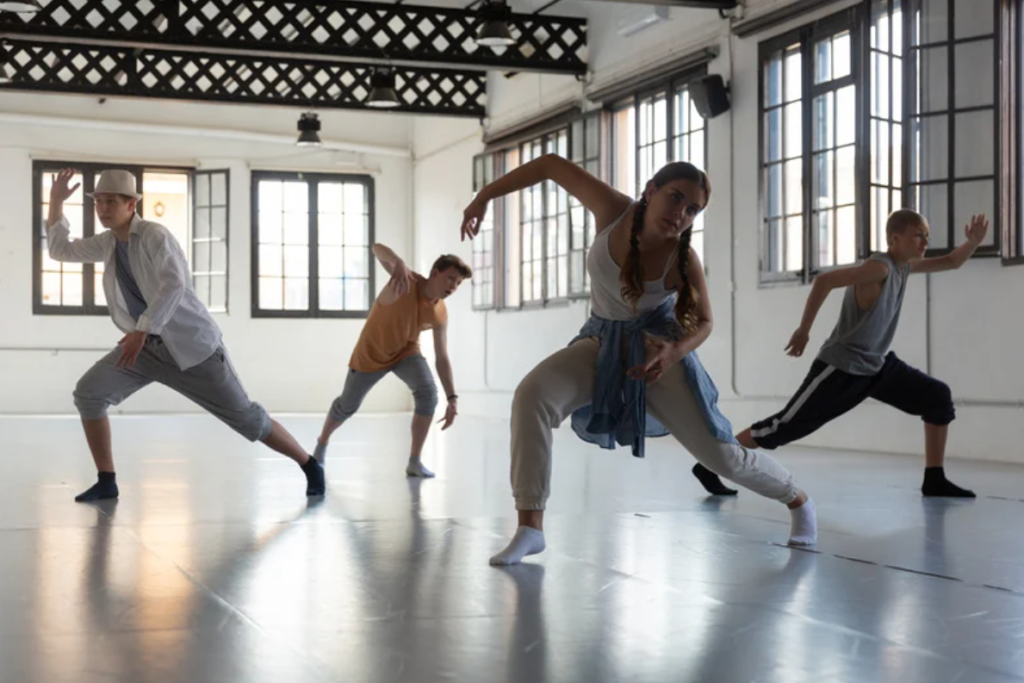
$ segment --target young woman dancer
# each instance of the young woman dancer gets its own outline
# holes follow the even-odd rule
[[[792,475],[770,456],[737,444],[729,423],[716,408],[717,391],[694,352],[708,337],[712,328],[712,313],[700,260],[690,246],[692,224],[709,200],[711,188],[706,174],[691,164],[678,162],[665,165],[648,183],[636,202],[565,159],[550,154],[525,164],[483,188],[464,212],[463,239],[476,236],[490,200],[545,181],[556,182],[594,214],[599,231],[586,259],[591,281],[592,317],[571,344],[542,361],[517,387],[512,407],[511,480],[519,518],[518,530],[506,548],[490,559],[493,565],[517,564],[524,556],[544,551],[543,513],[550,490],[552,432],[569,414],[580,437],[607,448],[631,443],[634,456],[643,457],[643,437],[671,433],[696,459],[712,471],[786,505],[792,513],[790,544],[813,545],[817,534],[813,501],[795,485]]]

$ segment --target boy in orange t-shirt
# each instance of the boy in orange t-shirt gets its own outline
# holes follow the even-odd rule
[[[313,456],[323,464],[331,434],[356,412],[370,389],[388,373],[393,372],[412,389],[415,407],[412,425],[412,446],[406,472],[408,476],[433,477],[434,473],[422,465],[421,454],[437,404],[437,392],[431,371],[420,350],[419,334],[431,328],[434,332],[436,367],[448,400],[442,431],[452,424],[458,411],[451,365],[447,352],[447,310],[444,300],[456,291],[463,280],[472,277],[471,269],[455,255],[443,255],[435,261],[428,278],[410,270],[392,250],[381,244],[374,244],[372,252],[392,278],[376,298],[352,355],[343,392],[332,404]]]

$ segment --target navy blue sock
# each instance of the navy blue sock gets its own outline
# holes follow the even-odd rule
[[[700,482],[706,491],[714,495],[721,495],[726,496],[737,495],[737,490],[732,489],[725,486],[717,474],[708,469],[698,462],[692,469],[693,474]]]
[[[113,472],[98,472],[98,473],[98,479],[97,483],[87,490],[75,497],[75,502],[89,502],[108,499],[116,499],[120,495],[116,481],[116,474]]]
[[[964,489],[950,482],[945,476],[943,467],[926,467],[922,489],[923,495],[927,497],[950,497],[975,498],[975,492]]]
[[[308,462],[300,467],[305,474],[307,479],[307,496],[321,496],[325,495],[325,476],[323,468],[317,460],[313,457],[309,457]]]

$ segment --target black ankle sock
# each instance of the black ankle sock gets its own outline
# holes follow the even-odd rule
[[[319,462],[314,457],[310,457],[307,461],[301,468],[305,474],[307,479],[307,485],[306,496],[321,496],[325,494],[326,485],[324,471]]]
[[[89,502],[108,499],[116,499],[119,495],[119,491],[116,482],[116,474],[113,472],[101,472],[98,472],[98,482],[84,492],[75,497],[75,502]]]
[[[717,474],[714,473],[698,462],[693,468],[692,472],[702,485],[706,491],[714,495],[722,495],[724,496],[737,495],[738,491],[725,486]]]
[[[922,489],[923,496],[938,497],[952,497],[973,498],[977,495],[972,491],[959,487],[948,480],[945,475],[943,467],[926,467]]]

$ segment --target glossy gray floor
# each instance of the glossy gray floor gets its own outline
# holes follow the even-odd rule
[[[1024,468],[952,462],[950,476],[984,495],[975,501],[923,500],[918,493],[919,459],[792,449],[780,454],[819,505],[821,537],[818,553],[786,549],[787,515],[783,508],[746,492],[731,500],[708,500],[687,472],[693,461],[666,438],[651,442],[646,461],[587,447],[565,431],[556,436],[555,489],[547,522],[548,552],[507,571],[486,565],[515,527],[507,481],[509,428],[503,421],[462,418],[450,432],[432,435],[426,460],[439,474],[434,481],[406,481],[407,416],[358,417],[338,433],[328,456],[329,496],[320,504],[306,503],[301,472],[291,463],[241,439],[206,416],[118,418],[114,426],[122,498],[116,505],[75,505],[71,497],[94,477],[77,421],[69,418],[0,418],[0,682],[326,681],[604,681],[989,683],[1024,680],[1024,548],[1019,525],[1024,507]],[[283,420],[308,445],[319,428],[318,417]]]

